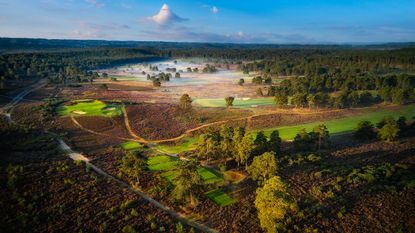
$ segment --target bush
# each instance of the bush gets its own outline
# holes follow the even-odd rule
[[[368,140],[372,139],[376,137],[376,133],[375,133],[373,124],[369,121],[362,121],[360,122],[359,122],[354,132],[354,136],[356,139],[363,140]]]
[[[398,134],[400,130],[396,122],[394,121],[388,121],[379,131],[379,138],[385,141],[390,142],[395,141],[398,136]]]

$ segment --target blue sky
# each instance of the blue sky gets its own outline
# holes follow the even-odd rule
[[[84,39],[130,40],[181,41],[252,43],[370,43],[415,41],[415,0],[410,0],[266,0],[246,1],[238,0],[207,1],[200,0],[186,1],[166,0],[162,1],[152,0],[0,0],[0,37],[20,37]],[[169,5],[161,10],[164,4]]]

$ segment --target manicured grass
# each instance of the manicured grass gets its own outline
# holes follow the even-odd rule
[[[123,148],[125,150],[137,150],[143,148],[143,147],[140,143],[132,141],[130,141],[120,144],[121,148]]]
[[[236,202],[236,200],[232,198],[221,190],[222,189],[216,189],[205,193],[206,196],[221,207],[230,205]]]
[[[223,181],[223,179],[220,174],[217,174],[214,170],[204,167],[199,167],[197,170],[198,174],[201,176],[204,181],[205,184],[210,184],[218,182]]]
[[[154,171],[165,171],[160,175],[170,181],[171,181],[176,177],[177,173],[176,169],[179,162],[179,160],[175,158],[165,155],[161,155],[159,156],[155,156],[148,159],[147,163],[149,170]],[[207,168],[203,167],[199,167],[197,170],[198,173],[202,178],[205,184],[209,184],[219,182],[224,180],[221,175],[216,173],[214,170]]]
[[[320,124],[326,125],[331,135],[332,134],[338,134],[350,132],[354,130],[359,122],[363,120],[368,120],[375,124],[381,120],[386,116],[391,116],[396,119],[401,116],[405,116],[407,119],[411,119],[415,114],[415,105],[406,105],[408,106],[403,106],[397,110],[384,109],[360,114],[337,119],[310,123],[291,126],[285,126],[265,129],[263,130],[266,135],[268,135],[274,130],[279,130],[280,135],[283,140],[292,140],[299,131],[304,128],[308,131],[310,131],[316,126]],[[254,133],[258,133],[257,129]]]
[[[176,159],[166,155],[163,155],[159,156],[155,156],[148,159],[147,163],[149,170],[154,171],[167,171],[175,169],[179,162],[178,159]]]
[[[156,148],[161,151],[170,154],[178,154],[185,151],[188,151],[196,149],[196,144],[198,140],[198,139],[197,135],[196,137],[187,137],[183,139],[184,142],[180,144],[176,145],[172,145],[160,144],[157,145]]]
[[[273,98],[259,98],[243,100],[244,99],[235,99],[233,103],[233,107],[240,108],[247,108],[259,106],[269,105],[273,105],[274,103]],[[200,105],[204,107],[226,107],[226,104],[224,98],[218,98],[216,99],[198,99],[194,100],[194,103]]]
[[[57,108],[57,111],[60,116],[66,116],[72,114],[82,116],[99,116],[112,117],[117,116],[122,114],[121,105],[115,104],[107,104],[101,101],[97,100],[78,100],[75,104],[71,105],[63,105]]]

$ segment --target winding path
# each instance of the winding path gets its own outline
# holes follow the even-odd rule
[[[135,188],[134,188],[125,182],[118,179],[110,175],[95,165],[90,162],[90,159],[83,155],[74,151],[57,135],[53,134],[58,140],[60,149],[68,155],[68,157],[75,161],[83,161],[93,170],[98,174],[114,181],[125,188],[133,192],[139,196],[176,219],[203,232],[212,233],[218,233],[218,231],[209,227],[202,223],[197,222],[188,218],[184,215],[166,206],[155,200],[140,190]],[[45,82],[41,81],[31,86],[20,93],[13,98],[11,102],[0,108],[0,115],[5,115],[10,122],[13,121],[11,117],[10,113],[15,106],[26,96],[31,92],[43,86]],[[89,132],[94,133],[98,133],[88,129],[84,128],[78,123],[78,125]],[[77,122],[72,116],[71,118]]]

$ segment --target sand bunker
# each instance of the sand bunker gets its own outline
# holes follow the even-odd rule
[[[85,115],[86,113],[86,112],[78,110],[76,110],[74,111],[72,112],[79,115]]]
[[[108,107],[103,109],[105,111],[113,111],[117,108],[113,107]]]

